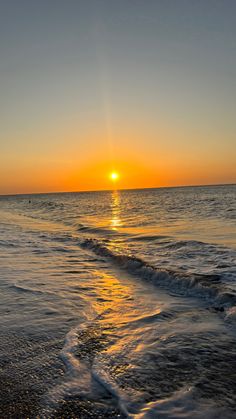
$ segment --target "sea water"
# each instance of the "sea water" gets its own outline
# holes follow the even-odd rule
[[[236,311],[236,185],[172,188],[11,196],[0,197],[0,287],[1,291],[0,356],[0,418],[216,418],[224,419],[236,417],[236,338],[235,333]]]

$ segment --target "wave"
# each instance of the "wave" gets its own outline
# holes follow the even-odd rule
[[[56,293],[51,290],[39,289],[38,287],[37,289],[29,286],[17,284],[10,284],[12,285],[8,285],[8,288],[13,290],[17,292],[18,293],[29,293],[34,295],[43,296],[45,297],[47,295],[56,295]]]
[[[107,236],[113,235],[118,236],[126,236],[129,234],[127,233],[121,232],[113,229],[111,228],[87,226],[82,224],[80,224],[78,230],[80,232],[88,232],[92,234],[104,235],[105,234]]]
[[[191,417],[191,419],[207,418],[210,419],[234,419],[234,412],[230,412],[223,407],[214,405],[211,401],[202,399],[201,401],[197,400],[196,395],[196,388],[192,387],[183,387],[181,390],[177,391],[172,395],[165,399],[147,403],[141,410],[139,413],[133,416],[134,419],[147,419],[156,418],[163,419],[176,417],[183,418]]]
[[[45,292],[45,291],[38,289],[36,289],[29,287],[17,284],[11,284],[13,285],[9,285],[9,288],[14,290],[18,292],[27,293],[29,293],[27,292],[40,295],[43,294],[44,296]]]
[[[135,240],[137,242],[145,242],[161,241],[162,244],[164,240],[170,240],[170,236],[164,235],[158,235],[154,234],[150,235],[146,234],[142,234],[138,235],[131,235],[133,236],[127,239],[131,241]]]
[[[176,250],[183,248],[190,247],[190,246],[193,248],[201,248],[199,249],[205,248],[210,249],[214,247],[212,244],[205,243],[201,241],[193,240],[183,240],[173,241],[173,240],[163,245],[167,248],[173,249]]]
[[[184,273],[167,269],[160,269],[152,265],[140,258],[134,256],[117,253],[107,247],[104,243],[100,242],[96,239],[89,238],[83,241],[80,246],[91,250],[98,255],[108,258],[118,266],[126,270],[133,275],[137,275],[146,280],[163,287],[171,288],[171,291],[178,292],[192,296],[202,296],[210,299],[213,303],[218,305],[214,308],[218,311],[224,311],[227,309],[236,305],[236,295],[222,281],[221,275],[215,274],[206,274]]]
[[[79,397],[79,400],[89,400],[88,406],[91,410],[91,402],[96,402],[99,398],[102,410],[102,402],[107,400],[107,396],[113,399],[119,412],[123,414],[122,417],[131,417],[128,412],[122,398],[120,389],[115,382],[104,369],[101,361],[100,363],[100,352],[103,347],[102,338],[102,330],[99,329],[97,322],[106,312],[106,310],[96,317],[90,320],[86,319],[69,331],[66,335],[63,348],[60,353],[60,357],[64,364],[66,369],[64,380],[50,390],[44,397],[42,401],[42,412],[45,418],[51,418],[53,413],[59,407],[61,402],[69,400],[71,398]]]
[[[64,209],[64,205],[63,202],[49,201],[51,200],[42,201],[32,200],[32,201],[30,200],[29,204],[32,204],[33,207],[50,210],[59,209]]]
[[[17,244],[12,242],[13,241],[5,240],[0,240],[0,246],[3,247],[17,247]]]

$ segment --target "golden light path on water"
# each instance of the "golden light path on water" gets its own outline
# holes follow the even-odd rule
[[[122,222],[120,216],[120,195],[119,191],[115,190],[113,191],[112,192],[112,200],[111,205],[112,213],[112,217],[110,221],[110,224],[113,230],[117,230],[119,228],[117,227],[122,227]]]

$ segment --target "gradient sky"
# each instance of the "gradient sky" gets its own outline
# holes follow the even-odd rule
[[[121,173],[119,186],[123,188],[222,183],[235,183],[236,177],[236,0],[230,0],[10,0],[0,0],[0,194],[15,193],[108,189],[112,186],[107,174],[114,169]]]

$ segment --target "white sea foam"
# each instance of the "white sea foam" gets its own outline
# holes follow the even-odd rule
[[[192,386],[188,388],[184,388],[180,390],[175,393],[170,397],[163,400],[158,400],[154,402],[147,403],[141,410],[139,413],[133,416],[134,419],[182,419],[186,418],[197,419],[233,419],[234,417],[233,411],[232,413],[223,408],[217,407],[213,405],[211,401],[204,400],[198,401],[194,395],[196,391]]]
[[[183,273],[178,271],[162,270],[151,265],[140,258],[135,257],[123,254],[117,254],[103,243],[95,239],[87,239],[82,243],[82,247],[90,249],[97,254],[110,259],[117,265],[128,270],[131,273],[158,285],[166,287],[174,291],[184,293],[185,295],[196,296],[200,296],[208,298],[211,302],[215,303],[221,308],[235,305],[236,301],[236,295],[232,292],[228,291],[224,284],[221,281],[219,275],[214,275],[204,274],[200,275],[192,273]]]

